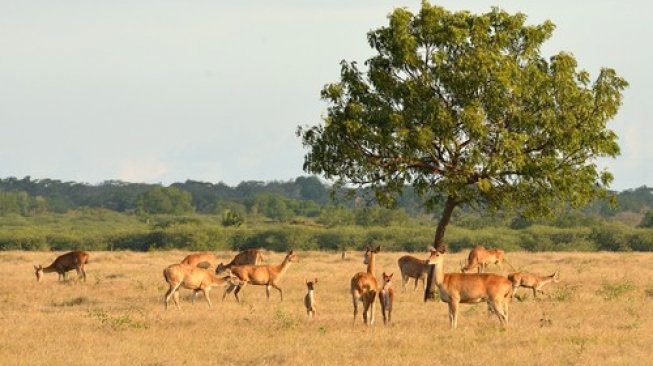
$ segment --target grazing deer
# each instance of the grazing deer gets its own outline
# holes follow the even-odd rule
[[[431,267],[425,293],[425,301],[433,295],[432,287],[434,283],[438,287],[441,300],[448,304],[451,329],[456,329],[460,303],[470,303],[487,302],[489,309],[497,315],[502,326],[506,326],[508,319],[508,304],[512,297],[512,282],[503,276],[493,274],[479,273],[468,274],[458,273],[444,273],[443,263],[446,246],[442,246],[432,254],[429,260]]]
[[[263,259],[262,256],[262,249],[249,249],[238,253],[226,266],[222,263],[218,264],[216,269],[216,273],[219,274],[225,271],[230,269],[234,266],[249,265],[260,265]]]
[[[425,283],[429,268],[428,259],[422,260],[409,255],[406,255],[399,258],[398,263],[402,278],[402,287],[405,293],[410,278],[415,278],[415,285],[414,290],[417,290],[418,285],[418,281],[422,281],[423,288],[425,287]],[[430,248],[431,253],[436,249]]]
[[[207,269],[213,266],[217,262],[217,258],[213,253],[207,252],[201,252],[199,253],[195,253],[187,255],[180,263],[188,265],[202,268]]]
[[[384,271],[382,275],[383,281],[383,286],[379,294],[379,301],[380,301],[384,324],[390,324],[391,320],[392,309],[394,300],[394,292],[391,286],[391,280],[393,276],[393,273],[387,275]]]
[[[84,251],[72,251],[59,256],[47,267],[43,267],[42,265],[34,266],[36,278],[38,282],[42,282],[43,274],[46,273],[57,272],[59,276],[59,280],[63,278],[64,282],[67,278],[67,272],[74,269],[81,278],[86,282],[86,275],[85,266],[88,262],[90,255]]]
[[[316,312],[316,300],[314,292],[314,287],[319,282],[317,278],[312,281],[305,280],[307,288],[307,293],[304,298],[304,304],[306,308],[308,317],[313,318]]]
[[[363,301],[363,322],[367,325],[373,325],[374,321],[374,302],[378,292],[378,286],[374,271],[375,271],[375,257],[380,251],[380,246],[373,250],[368,245],[365,247],[364,264],[368,264],[366,272],[359,272],[352,277],[350,284],[350,288],[354,310],[353,324],[355,324],[356,318],[358,311],[358,301]]]
[[[543,294],[545,293],[541,290],[542,287],[551,282],[558,283],[559,281],[559,274],[557,270],[556,272],[548,276],[541,276],[534,274],[522,272],[516,272],[508,274],[508,279],[512,282],[513,286],[513,295],[519,287],[523,287],[532,289],[534,298],[537,298],[537,293],[539,292]]]
[[[198,292],[202,292],[210,308],[212,307],[209,295],[210,289],[215,286],[223,286],[227,284],[240,283],[237,279],[229,276],[219,278],[210,271],[202,268],[184,264],[173,264],[164,269],[163,274],[164,278],[169,285],[169,288],[164,297],[165,306],[166,310],[172,297],[177,308],[180,309],[179,302],[179,288],[182,287],[193,290],[192,299],[194,303],[195,296]]]
[[[291,249],[287,254],[282,263],[278,265],[244,265],[231,267],[231,273],[240,280],[241,284],[237,285],[232,284],[227,288],[223,294],[223,300],[235,287],[234,295],[239,303],[240,301],[238,294],[244,288],[246,284],[258,285],[262,285],[266,287],[266,294],[268,302],[270,297],[270,287],[277,289],[280,293],[281,301],[283,301],[283,291],[278,285],[291,263],[299,260],[297,256]]]
[[[489,264],[497,264],[501,266],[505,258],[505,252],[500,249],[486,249],[482,246],[478,245],[472,249],[469,254],[467,264],[461,268],[461,273],[466,273],[476,268],[478,269],[478,273],[480,273],[486,269]]]

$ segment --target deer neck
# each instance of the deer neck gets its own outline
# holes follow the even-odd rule
[[[435,283],[439,288],[443,287],[445,274],[444,273],[443,263],[439,262],[434,264],[435,268],[435,273],[434,275]]]
[[[291,262],[290,258],[286,257],[282,263],[276,267],[277,276],[283,276],[289,267]]]
[[[375,254],[370,254],[367,266],[367,273],[374,274],[375,268]]]
[[[50,265],[50,266],[42,268],[43,273],[48,273],[55,272],[58,270],[52,265]]]

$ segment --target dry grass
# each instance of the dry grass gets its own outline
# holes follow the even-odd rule
[[[383,326],[377,301],[377,325],[367,329],[360,320],[352,327],[352,306],[348,289],[350,276],[364,269],[361,253],[352,253],[343,261],[338,253],[300,252],[300,262],[292,265],[282,283],[285,300],[282,304],[275,289],[268,304],[263,287],[249,286],[244,291],[244,304],[237,304],[232,296],[220,303],[221,288],[213,290],[214,308],[210,310],[202,298],[193,307],[189,301],[190,291],[182,292],[182,311],[163,309],[163,295],[167,288],[162,276],[163,267],[184,258],[185,252],[140,253],[124,252],[92,252],[87,283],[58,283],[56,274],[46,274],[43,284],[36,283],[32,268],[35,263],[49,264],[57,255],[53,253],[1,252],[0,259],[0,365],[68,365],[91,364],[114,365],[158,365],[235,364],[244,365],[351,364],[365,360],[366,364],[399,365],[420,364],[499,364],[504,365],[623,364],[647,364],[652,356],[653,332],[653,254],[579,253],[508,253],[509,262],[522,270],[546,274],[560,269],[562,283],[546,285],[542,300],[533,300],[531,290],[522,289],[511,305],[509,327],[502,331],[495,317],[488,317],[484,304],[463,306],[457,331],[449,331],[446,304],[438,302],[422,303],[422,291],[402,293],[396,261],[403,253],[380,253],[376,272],[395,272],[396,300],[392,326]],[[318,314],[313,321],[308,321],[303,307],[304,279],[317,277]],[[447,257],[448,270],[453,271],[466,252]],[[267,263],[279,263],[284,255],[271,253],[266,256]],[[227,259],[234,253],[222,253],[221,258]]]

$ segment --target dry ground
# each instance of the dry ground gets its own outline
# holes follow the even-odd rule
[[[266,303],[264,287],[250,286],[244,290],[244,304],[237,304],[232,296],[221,303],[222,288],[213,289],[214,307],[210,310],[202,298],[191,306],[188,290],[182,290],[182,310],[164,310],[162,298],[167,288],[162,276],[163,267],[184,258],[184,252],[92,252],[86,284],[75,281],[57,282],[57,274],[46,274],[43,283],[36,283],[32,264],[48,264],[60,253],[18,252],[0,252],[0,365],[198,365],[282,365],[365,364],[379,365],[448,364],[552,365],[579,364],[625,365],[649,364],[653,354],[653,254],[579,253],[508,253],[508,260],[520,269],[546,274],[560,269],[562,283],[547,285],[542,300],[533,300],[530,290],[522,289],[510,307],[510,322],[507,330],[500,329],[496,317],[488,317],[484,304],[463,306],[457,331],[449,330],[446,304],[439,302],[422,303],[422,290],[402,292],[396,260],[404,253],[381,253],[378,258],[377,277],[383,271],[395,273],[394,287],[397,293],[392,326],[383,326],[377,301],[377,324],[369,329],[360,320],[352,327],[352,306],[348,288],[351,275],[365,269],[361,253],[350,252],[344,261],[338,253],[300,252],[300,262],[292,264],[282,284],[286,297],[282,303],[274,289],[270,303]],[[308,321],[303,308],[304,278],[319,278],[316,290],[319,305],[316,319]],[[448,271],[454,271],[465,254],[460,252],[446,257]],[[280,253],[269,253],[266,263],[279,263],[284,255]],[[222,258],[227,259],[234,253],[221,253]]]

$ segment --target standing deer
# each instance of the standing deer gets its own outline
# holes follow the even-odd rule
[[[516,272],[508,274],[508,279],[512,282],[513,286],[513,295],[519,287],[523,287],[532,289],[534,298],[537,298],[537,293],[539,292],[543,294],[545,293],[541,290],[542,287],[551,282],[558,283],[559,281],[559,274],[557,270],[556,272],[548,276],[541,276],[534,274],[522,272]]]
[[[219,274],[225,271],[230,269],[234,266],[249,265],[260,265],[263,259],[262,256],[262,249],[249,249],[238,253],[226,266],[222,263],[218,264],[216,269],[216,273]]]
[[[284,275],[292,262],[299,261],[297,256],[291,249],[287,254],[282,263],[278,265],[244,265],[231,267],[231,273],[240,280],[241,284],[237,285],[232,284],[227,288],[223,294],[223,300],[235,287],[234,295],[239,303],[240,301],[238,294],[244,288],[246,284],[259,285],[265,286],[267,299],[269,302],[270,294],[270,287],[277,289],[280,293],[281,301],[283,301],[283,291],[278,285],[281,279]]]
[[[476,268],[478,269],[478,273],[480,273],[486,269],[488,264],[496,264],[501,265],[505,259],[505,252],[500,249],[486,249],[482,246],[478,245],[472,249],[469,254],[467,264],[461,268],[461,273],[466,273]]]
[[[415,285],[414,290],[417,290],[419,280],[421,280],[423,288],[424,288],[429,266],[428,259],[422,260],[409,255],[406,255],[399,258],[398,263],[402,278],[402,286],[404,293],[410,278],[415,278]],[[431,254],[435,249],[433,248],[429,248]]]
[[[375,271],[375,257],[380,251],[380,246],[373,250],[368,245],[365,247],[364,264],[368,264],[366,272],[359,272],[352,277],[350,284],[350,288],[354,310],[353,324],[355,324],[356,318],[358,311],[358,301],[363,301],[363,322],[367,325],[373,325],[375,316],[374,302],[378,292],[378,286],[374,271]]]
[[[90,255],[84,251],[72,251],[59,256],[47,267],[43,267],[42,265],[34,266],[36,278],[38,282],[42,282],[43,274],[46,273],[57,272],[59,276],[59,280],[63,278],[64,282],[67,278],[67,272],[74,269],[81,278],[86,282],[86,275],[85,266],[88,262]]]
[[[223,286],[227,284],[240,283],[237,279],[227,276],[220,278],[215,275],[210,271],[202,268],[185,264],[173,264],[164,269],[163,274],[164,278],[169,285],[169,288],[164,297],[165,308],[168,309],[169,302],[172,297],[177,308],[180,309],[179,302],[179,288],[182,287],[193,290],[192,299],[194,303],[195,296],[198,292],[202,292],[210,308],[212,307],[209,295],[210,289],[215,286]]]
[[[188,265],[202,268],[207,269],[213,266],[217,262],[217,258],[213,253],[207,252],[201,252],[199,253],[195,253],[187,255],[180,263]]]
[[[470,303],[487,302],[489,309],[497,315],[502,326],[506,326],[508,319],[508,305],[512,297],[512,282],[503,276],[493,274],[479,273],[468,274],[458,273],[444,273],[444,256],[447,246],[443,246],[434,252],[429,259],[431,266],[424,298],[426,302],[433,294],[432,288],[434,283],[438,287],[441,300],[448,304],[451,329],[456,329],[460,303]]]
[[[383,282],[383,286],[379,294],[379,301],[380,301],[384,324],[390,324],[391,320],[392,309],[394,300],[394,292],[391,286],[391,281],[394,273],[387,275],[384,271],[382,274]]]
[[[314,286],[318,283],[318,279],[316,278],[312,281],[305,280],[307,288],[307,293],[304,298],[304,304],[306,308],[308,317],[313,318],[316,312],[316,298],[314,292]]]

